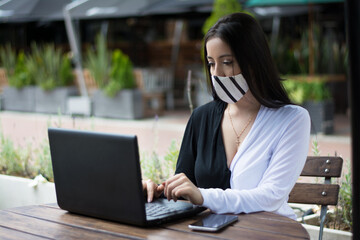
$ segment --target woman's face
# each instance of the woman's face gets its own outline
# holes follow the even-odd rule
[[[207,41],[206,46],[207,54],[207,58],[209,65],[211,75],[218,76],[223,76],[221,77],[227,76],[227,77],[236,75],[241,73],[241,70],[229,46],[223,41],[220,38],[216,37]]]

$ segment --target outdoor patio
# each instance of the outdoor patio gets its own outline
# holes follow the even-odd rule
[[[190,115],[190,111],[186,110],[178,110],[176,111],[166,111],[162,116],[137,120],[128,120],[97,118],[93,117],[87,118],[78,117],[74,118],[66,115],[51,115],[31,113],[27,113],[4,111],[0,113],[0,123],[4,135],[9,137],[17,144],[24,146],[29,143],[36,144],[46,138],[47,128],[49,126],[89,130],[128,134],[134,134],[138,136],[139,146],[140,151],[150,153],[155,150],[159,155],[164,155],[168,149],[173,139],[180,145],[187,121]],[[328,135],[312,135],[312,141],[317,139],[321,155],[334,155],[336,153],[346,161],[349,161],[351,157],[350,124],[349,118],[345,115],[335,115],[334,124],[334,134]],[[309,155],[313,155],[312,153],[311,146],[309,146]]]

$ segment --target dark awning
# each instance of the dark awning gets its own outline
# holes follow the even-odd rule
[[[345,2],[342,0],[249,0],[246,2],[246,6],[248,7],[263,6],[270,6],[289,5],[295,5],[314,4],[323,4],[330,3]]]
[[[37,21],[45,19],[50,15],[57,12],[61,12],[65,5],[71,2],[71,0],[4,0],[0,2],[0,22],[20,22],[33,21]]]
[[[71,15],[73,19],[85,19],[104,18],[108,18],[127,17],[136,16],[140,15],[142,10],[158,0],[87,0],[80,4],[76,7],[71,10]]]
[[[143,9],[142,13],[143,15],[172,14],[182,13],[189,12],[211,12],[213,7],[214,0],[162,0],[155,2],[151,5],[147,6],[147,8]]]

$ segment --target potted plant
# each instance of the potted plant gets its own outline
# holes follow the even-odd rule
[[[96,51],[88,50],[87,56],[85,64],[94,78],[99,88],[92,96],[93,102],[93,110],[94,116],[114,118],[133,119],[142,118],[143,116],[142,95],[140,90],[136,88],[132,62],[130,60],[128,56],[123,53],[120,49],[117,49],[112,52],[108,51],[106,45],[106,39],[100,35],[96,39]]]
[[[26,65],[27,61],[25,53],[21,50],[18,54],[10,47],[12,46],[8,45],[4,48],[0,49],[0,53],[1,61],[2,65],[5,70],[8,83],[8,86],[5,86],[3,90],[3,96],[2,107],[4,110],[17,111],[25,111],[30,112],[34,111],[35,107],[35,82],[31,80],[28,76],[28,71]]]
[[[4,136],[0,128],[0,131],[0,205],[0,209],[4,209],[14,207],[25,205],[29,205],[45,203],[52,203],[56,201],[55,187],[53,181],[53,176],[48,143],[45,141],[37,147],[30,145],[26,148],[18,147],[12,142],[10,138]]]
[[[283,84],[288,93],[291,100],[295,103],[301,105],[306,109],[307,109],[310,115],[312,124],[311,131],[313,133],[333,134],[334,128],[334,105],[332,97],[330,92],[324,79],[320,77],[297,76],[296,78],[293,77],[284,81]]]
[[[37,87],[35,91],[35,112],[56,114],[57,113],[65,114],[67,112],[66,108],[67,98],[78,94],[78,90],[74,85],[71,63],[69,57],[51,44],[38,47],[34,42],[32,45],[32,53],[28,56],[27,65],[30,79],[36,83]]]
[[[47,45],[43,47],[39,47],[33,42],[31,50],[31,54],[25,55],[24,51],[19,52],[14,63],[8,64],[14,61],[10,61],[5,66],[9,82],[9,87],[5,87],[3,95],[4,100],[3,107],[6,110],[51,113],[66,113],[66,100],[68,96],[77,95],[77,90],[75,86],[70,86],[73,82],[73,75],[70,60],[67,56],[63,54],[52,45]],[[16,53],[8,47],[1,51],[1,57],[3,63],[7,62],[7,58],[13,59]]]

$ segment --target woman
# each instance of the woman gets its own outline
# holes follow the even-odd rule
[[[209,30],[205,37],[204,54],[208,72],[208,80],[213,95],[214,101],[197,108],[191,116],[186,128],[177,164],[175,175],[159,186],[148,180],[142,184],[148,193],[148,201],[152,201],[153,196],[158,197],[162,191],[169,200],[182,197],[197,205],[202,205],[217,213],[234,213],[264,211],[274,212],[295,219],[295,214],[287,203],[289,194],[303,168],[308,151],[310,132],[310,118],[306,110],[291,103],[283,87],[278,73],[272,59],[264,33],[256,21],[249,14],[235,13],[222,18]]]

